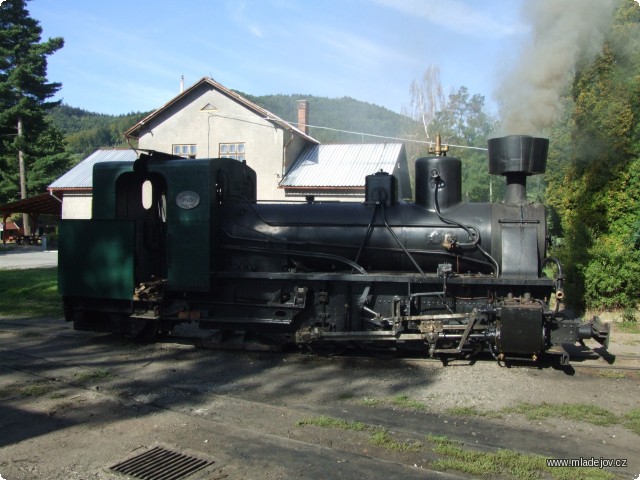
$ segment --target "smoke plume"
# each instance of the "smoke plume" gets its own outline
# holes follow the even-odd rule
[[[503,134],[539,134],[556,119],[559,109],[561,96],[572,80],[577,63],[592,60],[601,51],[606,33],[610,26],[615,5],[614,0],[544,0],[524,1],[522,14],[531,24],[531,38],[525,45],[513,70],[504,77],[496,94],[500,107]]]

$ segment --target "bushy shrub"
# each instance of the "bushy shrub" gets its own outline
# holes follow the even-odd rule
[[[590,250],[590,260],[584,272],[585,284],[585,299],[587,307],[612,309],[617,308],[634,308],[640,296],[640,253],[631,242],[616,236],[609,235],[600,237]]]

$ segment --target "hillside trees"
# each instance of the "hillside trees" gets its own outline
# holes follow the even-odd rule
[[[415,120],[414,129],[411,135],[429,142],[434,142],[436,133],[432,132],[432,125],[437,113],[445,109],[446,105],[446,100],[440,78],[439,68],[430,64],[425,71],[421,80],[414,80],[411,85],[409,106],[404,109],[404,114]]]
[[[471,95],[466,87],[461,87],[449,95],[445,108],[436,113],[431,130],[438,132],[442,135],[443,142],[469,148],[450,148],[450,155],[460,158],[463,166],[462,191],[464,198],[469,201],[495,201],[500,199],[504,190],[504,179],[500,177],[493,177],[488,174],[488,162],[486,149],[488,139],[495,131],[498,121],[486,112],[484,96],[477,94]]]
[[[134,112],[115,116],[90,112],[77,108],[62,104],[51,109],[48,113],[48,118],[59,128],[64,132],[71,163],[74,165],[101,147],[127,147],[124,132],[130,128],[151,112]]]
[[[640,294],[640,7],[632,0],[625,0],[620,3],[608,40],[600,55],[592,62],[577,71],[569,101],[570,114],[554,128],[553,140],[558,140],[552,148],[562,154],[552,154],[548,162],[556,167],[548,178],[547,199],[559,218],[563,241],[557,252],[566,265],[569,278],[578,279],[567,288],[568,297],[580,306],[590,308],[635,308]]]
[[[401,136],[410,120],[405,117],[383,107],[354,99],[349,97],[331,98],[297,94],[291,95],[276,95],[254,96],[246,93],[238,92],[242,96],[273,113],[292,124],[297,125],[297,100],[307,99],[309,106],[309,134],[323,144],[338,143],[374,143],[388,141],[397,141],[392,138]]]
[[[53,179],[65,170],[67,162],[62,154],[64,147],[62,136],[46,121],[45,112],[57,103],[48,101],[60,88],[61,84],[47,81],[47,57],[63,47],[63,38],[54,38],[41,43],[41,29],[37,21],[29,17],[25,0],[6,0],[0,7],[0,132],[2,140],[0,144],[0,161],[2,165],[2,177],[0,181],[0,203],[41,192],[42,185]],[[29,225],[25,224],[27,234]]]
[[[465,86],[453,91],[446,98],[443,94],[437,69],[429,66],[421,82],[412,82],[410,107],[406,112],[415,122],[405,136],[411,140],[418,141],[407,149],[411,165],[417,157],[429,155],[426,142],[434,142],[436,134],[440,133],[443,143],[471,148],[451,148],[449,155],[461,158],[463,167],[462,192],[466,201],[494,201],[500,197],[504,182],[502,178],[491,178],[488,174],[486,146],[488,138],[496,130],[497,120],[486,112],[484,96],[477,94],[471,95]]]

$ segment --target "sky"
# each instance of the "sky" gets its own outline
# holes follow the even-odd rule
[[[30,14],[43,28],[42,40],[52,37],[63,37],[66,46],[48,58],[48,80],[63,83],[56,98],[71,106],[98,113],[119,114],[156,110],[179,94],[181,75],[187,88],[207,75],[228,88],[256,96],[272,94],[299,94],[337,98],[346,96],[385,107],[399,113],[410,104],[410,83],[420,79],[429,66],[439,67],[445,94],[464,85],[471,93],[484,95],[489,110],[495,110],[495,86],[511,61],[516,58],[530,28],[520,17],[521,0],[186,0],[177,1],[160,0],[31,0],[26,4]]]

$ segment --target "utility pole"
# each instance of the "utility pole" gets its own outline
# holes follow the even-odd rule
[[[23,141],[23,120],[22,116],[18,116],[17,125],[19,146],[18,149],[19,173],[20,177],[20,185],[21,199],[27,199],[26,182],[26,178],[24,156],[22,141]],[[31,229],[29,215],[23,212],[23,223],[24,235],[27,236],[31,234]]]

